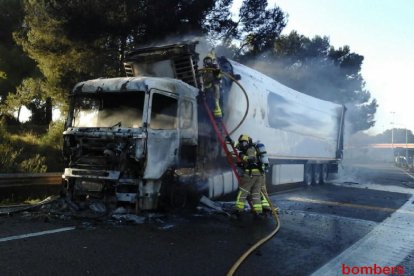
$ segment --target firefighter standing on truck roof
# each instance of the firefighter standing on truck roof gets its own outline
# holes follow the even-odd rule
[[[239,213],[244,210],[245,205],[248,196],[251,196],[252,207],[255,215],[261,215],[264,208],[270,208],[269,203],[264,196],[261,196],[263,188],[265,192],[264,168],[259,157],[259,154],[255,144],[253,143],[251,138],[247,135],[244,134],[239,137],[237,148],[240,152],[239,153],[241,161],[240,165],[243,170],[243,173],[241,177],[241,181],[235,207],[236,213]]]
[[[222,118],[222,113],[220,105],[220,87],[221,75],[220,70],[214,62],[214,58],[212,54],[208,54],[203,60],[204,70],[202,70],[203,90],[208,100],[209,107],[213,112],[215,118]]]

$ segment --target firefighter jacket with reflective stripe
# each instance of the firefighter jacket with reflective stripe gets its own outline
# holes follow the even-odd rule
[[[252,144],[245,150],[240,152],[239,154],[242,162],[242,166],[245,171],[245,173],[247,173],[251,175],[259,175],[263,174],[263,168],[259,158],[258,157],[258,153],[254,144]]]

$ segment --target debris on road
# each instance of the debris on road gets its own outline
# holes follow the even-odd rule
[[[222,207],[220,206],[215,202],[211,200],[205,196],[202,196],[200,200],[200,203],[220,213],[227,214],[225,215],[230,216],[230,214],[228,212],[224,211]]]
[[[132,214],[127,214],[119,215],[115,214],[111,216],[113,217],[111,218],[117,219],[115,220],[123,222],[121,221],[131,222],[135,224],[141,224],[145,223],[145,222],[147,218],[143,216],[140,216]]]
[[[103,203],[99,202],[96,202],[91,204],[90,203],[89,207],[91,210],[97,213],[105,213],[107,212],[107,208],[106,207]]]

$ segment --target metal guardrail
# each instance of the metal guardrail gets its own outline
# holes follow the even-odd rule
[[[26,174],[18,173],[16,174],[0,174],[0,188],[25,187],[43,185],[61,185],[62,173],[36,173]]]

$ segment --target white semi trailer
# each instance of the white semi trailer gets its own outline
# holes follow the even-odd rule
[[[90,80],[77,84],[71,93],[69,113],[64,134],[64,154],[68,162],[63,177],[63,187],[67,196],[82,200],[93,197],[124,202],[134,203],[142,210],[156,209],[165,203],[183,205],[203,193],[214,199],[237,190],[237,180],[227,163],[202,103],[201,83],[197,68],[198,56],[195,50],[196,43],[177,44],[140,49],[127,53],[125,63],[127,77],[119,78]],[[223,120],[235,141],[241,134],[247,134],[265,144],[270,161],[270,171],[267,176],[268,189],[284,184],[303,182],[307,184],[325,182],[329,173],[337,172],[342,156],[345,107],[308,96],[287,87],[253,69],[222,57],[216,61],[226,77],[221,80]]]

